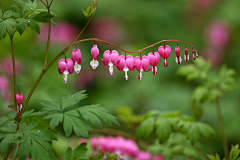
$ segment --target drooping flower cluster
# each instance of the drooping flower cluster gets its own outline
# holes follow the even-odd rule
[[[167,67],[168,65],[167,59],[168,59],[171,53],[171,48],[169,45],[165,45],[158,48],[158,52],[153,52],[155,53],[150,52],[147,56],[138,56],[134,57],[130,55],[120,55],[119,57],[119,53],[115,50],[107,50],[103,53],[103,57],[102,61],[104,65],[105,66],[109,66],[109,69],[110,75],[113,75],[114,68],[112,67],[116,66],[119,71],[125,71],[125,75],[124,77],[127,81],[129,77],[127,73],[128,71],[132,71],[136,68],[137,69],[139,73],[138,78],[140,81],[143,77],[142,72],[148,72],[152,70],[153,74],[156,75],[157,73],[157,66],[159,62],[161,56],[164,60],[163,66]],[[64,74],[64,81],[66,84],[67,80],[67,75],[73,73],[73,68],[77,74],[78,73],[79,73],[81,69],[81,54],[80,49],[73,49],[72,53],[72,57],[66,60],[66,58],[64,59],[60,59],[58,63],[58,66],[59,74]],[[98,60],[99,52],[98,46],[94,44],[91,50],[91,54],[93,58],[93,59],[90,63],[93,69],[97,68],[99,64]],[[180,50],[179,46],[175,46],[175,52],[176,56],[175,60],[177,64],[181,64],[182,60],[182,59],[180,55]],[[185,49],[184,59],[187,63],[189,60],[189,56],[187,46]],[[193,59],[195,60],[197,56],[197,52],[193,49],[192,48]],[[149,68],[149,63],[152,67]],[[75,64],[75,67],[73,67],[73,64]]]
[[[137,145],[134,141],[130,139],[126,139],[120,136],[116,137],[110,137],[112,136],[104,137],[106,136],[103,136],[99,137],[91,137],[90,142],[91,145],[94,151],[94,153],[92,154],[98,155],[98,152],[102,152],[105,153],[109,152],[112,153],[116,153],[119,159],[126,160],[134,158],[134,159],[139,160],[152,160],[152,157],[150,153],[148,152],[143,151],[139,150],[138,146]],[[164,158],[162,156],[158,155],[154,157],[154,160],[164,160]],[[86,142],[82,140],[81,138],[81,142]],[[158,159],[161,158],[163,159]]]

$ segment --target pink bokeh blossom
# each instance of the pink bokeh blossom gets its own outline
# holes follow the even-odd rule
[[[9,81],[7,77],[5,76],[0,76],[0,92],[4,100],[5,101],[9,102],[11,99],[11,92],[9,88]]]
[[[7,73],[12,76],[13,72],[13,70],[12,59],[9,57],[2,59],[0,63],[0,71],[3,72]],[[16,75],[19,75],[22,69],[22,64],[16,59],[15,58],[15,63]]]
[[[71,43],[78,34],[79,31],[77,27],[70,23],[66,22],[60,22],[56,24],[58,24],[60,28],[59,28],[56,26],[52,26],[51,31],[51,37],[50,39],[52,43],[59,44],[67,44]],[[38,36],[39,41],[42,42],[46,42],[48,38],[48,25],[44,24],[41,27],[40,34]]]
[[[222,49],[223,48],[227,45],[229,38],[229,29],[228,25],[225,21],[221,20],[215,20],[210,23],[210,24],[207,28],[207,33],[206,40],[210,43],[211,47]]]
[[[90,32],[93,37],[96,37],[107,41],[116,42],[121,42],[124,38],[125,33],[122,27],[121,28],[121,23],[115,19],[110,17],[103,17],[105,18],[100,18],[92,23],[90,27]]]

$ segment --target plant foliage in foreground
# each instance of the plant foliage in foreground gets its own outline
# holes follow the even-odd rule
[[[58,140],[54,130],[62,121],[63,125],[63,128],[68,138],[73,132],[79,136],[88,137],[88,131],[92,129],[92,128],[88,122],[89,121],[98,128],[102,128],[102,124],[100,120],[101,119],[110,125],[113,123],[119,124],[115,117],[109,114],[109,112],[104,108],[98,105],[94,105],[80,106],[78,103],[86,97],[85,91],[80,91],[72,95],[67,95],[62,98],[62,105],[60,105],[54,101],[49,101],[43,100],[39,102],[44,106],[40,112],[34,112],[34,110],[27,111],[22,114],[20,123],[16,123],[15,117],[17,116],[18,111],[13,112],[6,116],[2,116],[0,119],[1,130],[0,137],[1,141],[0,146],[2,156],[6,152],[9,145],[14,146],[19,143],[19,147],[14,158],[14,159],[25,160],[27,157],[32,158],[35,160],[43,159],[47,159],[58,160],[57,155],[51,144],[53,140]],[[82,156],[86,151],[86,144],[82,144],[74,150],[72,157],[68,149],[66,157],[70,157],[74,160]],[[18,126],[20,128],[17,130]]]

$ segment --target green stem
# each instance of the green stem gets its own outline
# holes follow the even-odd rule
[[[33,93],[38,84],[46,72],[51,66],[60,56],[65,55],[65,54],[71,47],[74,43],[79,37],[88,25],[92,17],[92,15],[88,20],[87,24],[85,26],[80,32],[78,35],[70,45],[63,50],[48,64],[45,69],[43,69],[40,75],[32,88],[23,106],[21,114],[23,113]]]
[[[213,155],[214,155],[214,152],[211,144],[205,137],[204,140],[208,148],[209,152]]]
[[[17,93],[16,86],[16,77],[15,62],[14,50],[13,45],[13,40],[14,39],[10,38],[11,45],[12,57],[13,71],[13,81],[14,85],[13,83],[14,87],[14,93],[13,97],[14,101],[14,105],[15,107],[14,108],[16,112],[17,109],[17,105],[16,98],[15,97]]]
[[[221,132],[222,136],[223,145],[224,153],[226,160],[229,160],[228,151],[228,143],[226,134],[224,124],[223,118],[220,106],[219,100],[217,97],[216,102],[216,107],[218,118],[220,125]]]
[[[2,10],[2,13],[4,13],[4,10],[0,1],[0,6]]]
[[[196,148],[203,157],[205,160],[209,160],[208,159],[207,157],[199,145],[196,143],[195,146]]]
[[[48,57],[49,48],[50,42],[51,28],[51,21],[49,18],[49,24],[48,37],[47,45],[45,59],[44,63],[43,70],[46,70],[47,61]],[[48,11],[49,15],[50,13],[50,7],[47,7]]]
[[[9,144],[6,152],[4,156],[3,160],[7,160],[11,149],[11,145]]]

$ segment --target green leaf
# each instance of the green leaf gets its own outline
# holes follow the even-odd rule
[[[204,103],[206,101],[207,101],[209,93],[209,88],[208,90],[207,86],[198,86],[194,91],[193,95],[193,99],[199,102]]]
[[[10,6],[14,13],[13,13],[15,17],[20,18],[22,18],[27,15],[30,10],[29,8],[23,1],[19,0],[14,0],[14,5],[12,5]]]
[[[240,153],[239,145],[238,144],[234,146],[232,145],[229,157],[229,160],[236,160],[238,157]]]
[[[10,10],[6,10],[8,11],[5,11],[3,15],[3,19],[5,19],[9,18],[13,16],[13,12]]]
[[[8,117],[11,117],[9,118],[14,119],[19,111],[18,110],[13,112],[12,112],[8,114]]]
[[[84,16],[88,18],[88,16],[87,12],[83,9],[81,9],[84,15]]]
[[[50,14],[46,11],[44,12],[35,12],[27,17],[28,20],[30,21],[34,21],[42,23],[47,23],[50,21],[48,20],[54,17],[54,15]]]
[[[9,105],[8,108],[14,109],[15,107],[15,105]]]
[[[197,126],[196,125],[192,125],[188,132],[188,135],[190,139],[193,144],[198,141],[200,137],[200,133]]]
[[[30,0],[28,1],[30,2],[25,4],[32,10],[32,11],[36,9],[37,5],[37,0],[32,0],[34,1]]]
[[[61,113],[59,113],[53,117],[50,122],[51,129],[52,127],[53,129],[57,126],[58,126],[59,123],[63,121],[63,114]]]
[[[217,98],[224,96],[223,95],[222,91],[221,91],[218,89],[214,88],[213,90],[212,88],[209,94],[209,98],[211,102],[215,102]]]
[[[86,118],[84,115],[85,114],[89,114],[86,112],[90,112],[93,113],[98,116],[102,119],[107,123],[110,125],[112,124],[112,122],[120,126],[119,122],[115,119],[117,118],[115,117],[110,114],[109,114],[108,110],[104,108],[99,106],[100,105],[89,105],[81,107],[78,110],[81,115]],[[89,117],[90,121],[94,121],[90,119],[92,118],[90,117]],[[87,118],[86,120],[88,120]]]
[[[1,22],[0,25],[0,39],[5,37],[7,32],[6,33],[6,28],[5,23]]]
[[[68,147],[65,155],[65,160],[72,160],[72,148],[70,147]]]
[[[140,137],[146,138],[150,135],[154,128],[155,122],[155,118],[153,117],[151,117],[147,119],[140,124],[137,129],[136,134],[137,139],[142,138]]]
[[[51,23],[55,26],[57,26],[59,29],[60,27],[51,19]]]
[[[82,90],[84,91],[80,91],[72,95],[67,95],[62,98],[62,107],[63,111],[66,111],[67,107],[70,107],[78,103],[82,100],[86,98],[87,97],[86,94],[82,94],[86,91]]]
[[[25,111],[22,115],[22,117],[23,119],[26,115],[27,116],[33,112],[34,112],[34,109],[33,109],[29,111]]]
[[[9,121],[9,117],[5,116],[1,116],[3,117],[0,117],[0,125],[1,125],[7,121],[8,119]]]
[[[20,35],[26,30],[26,26],[28,22],[26,19],[22,19],[20,23],[19,24],[19,28],[18,33],[19,31]]]
[[[0,16],[2,19],[2,15],[3,13],[1,7],[0,8]]]
[[[171,133],[171,127],[167,121],[167,119],[165,118],[158,118],[156,121],[157,130],[156,128],[156,134],[160,143],[162,143],[168,139]]]
[[[1,155],[5,154],[6,151],[8,147],[11,142],[11,141],[15,139],[12,133],[8,133],[10,134],[6,134],[6,135],[2,141],[1,142],[0,147],[1,151]]]
[[[55,101],[41,100],[42,101],[38,101],[44,106],[46,106],[42,109],[44,110],[49,111],[51,110],[52,111],[61,111],[61,108],[59,104]]]
[[[87,150],[86,145],[88,144],[85,143],[81,143],[83,144],[78,145],[78,147],[74,150],[72,160],[79,160],[77,159],[81,158],[82,155],[86,153]]]
[[[91,105],[82,107],[77,105],[74,104],[76,104],[81,100],[85,98],[86,96],[85,94],[81,94],[85,92],[83,90],[72,95],[68,95],[63,97],[62,100],[62,107],[60,107],[58,103],[53,101],[40,101],[40,103],[47,107],[45,107],[41,110],[42,114],[42,115],[46,115],[44,119],[50,119],[50,125],[53,129],[54,128],[59,125],[60,122],[62,122],[64,131],[67,137],[69,137],[72,133],[74,131],[76,135],[86,137],[88,137],[88,131],[92,129],[90,126],[83,121],[83,117],[86,120],[90,120],[93,124],[100,128],[103,127],[99,118],[103,119],[103,120],[109,124],[113,122],[117,124],[119,124],[115,117],[109,114],[107,110],[103,107],[99,107],[99,105]]]
[[[27,25],[29,26],[35,31],[39,34],[40,34],[40,26],[35,22],[31,20],[32,21],[28,21]]]
[[[57,156],[55,151],[49,143],[45,141],[49,141],[56,140],[55,136],[48,130],[34,130],[35,127],[37,123],[32,123],[27,126],[28,125],[24,124],[22,126],[22,132],[18,132],[17,134],[20,134],[24,136],[25,138],[23,142],[21,143],[25,145],[20,145],[19,149],[18,149],[15,157],[13,158],[15,159],[19,157],[21,159],[25,160],[25,158],[30,156],[30,154],[33,159],[41,160],[39,159],[46,159],[57,160]]]

